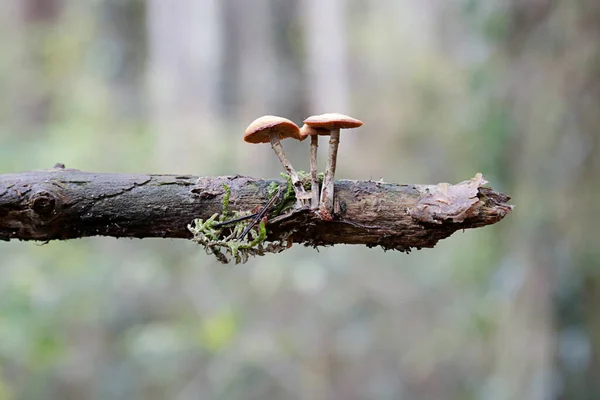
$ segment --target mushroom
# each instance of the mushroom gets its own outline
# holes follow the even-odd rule
[[[331,215],[333,208],[334,180],[340,133],[340,129],[345,129],[356,128],[362,126],[363,122],[357,119],[338,113],[328,113],[309,117],[304,122],[305,125],[318,130],[318,134],[330,134],[328,157],[319,208],[321,216],[326,219],[331,219]],[[311,136],[311,156],[313,151],[313,136]],[[322,133],[320,132],[327,129],[328,133]],[[315,153],[316,151],[316,139],[315,141]]]
[[[255,120],[246,128],[244,136],[244,141],[248,143],[258,144],[259,143],[270,143],[273,150],[290,177],[299,206],[308,198],[296,171],[288,160],[281,144],[280,140],[287,138],[293,138],[299,140],[306,138],[301,136],[299,127],[293,122],[285,118],[270,115],[266,115]]]
[[[311,137],[310,146],[310,159],[311,181],[311,208],[315,210],[319,208],[319,200],[320,196],[319,189],[318,170],[317,163],[318,135],[329,135],[329,131],[325,129],[320,129],[314,128],[305,123],[300,130],[302,138],[304,139],[309,136]]]

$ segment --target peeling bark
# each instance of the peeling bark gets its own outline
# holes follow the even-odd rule
[[[54,168],[49,170],[0,175],[0,240],[62,240],[89,236],[191,238],[187,225],[196,218],[206,219],[216,213],[221,213],[225,185],[229,186],[231,193],[229,204],[229,211],[245,211],[264,206],[268,200],[268,187],[273,181],[242,176],[206,177],[167,175],[139,175],[84,172],[72,169]],[[335,182],[334,221],[322,221],[309,207],[299,208],[270,219],[267,225],[269,241],[291,238],[293,242],[314,246],[340,244],[359,244],[406,251],[412,248],[432,247],[440,240],[459,230],[480,227],[498,222],[513,209],[508,203],[509,197],[484,186],[486,182],[479,173],[475,178],[455,185],[401,185],[381,182],[344,180]],[[275,181],[283,188],[287,182]]]

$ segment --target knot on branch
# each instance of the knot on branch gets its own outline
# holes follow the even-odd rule
[[[29,204],[29,208],[37,214],[41,218],[47,219],[53,215],[56,209],[57,199],[50,193],[46,191],[40,191],[33,194],[30,198]]]

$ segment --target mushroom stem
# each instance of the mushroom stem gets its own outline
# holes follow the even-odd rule
[[[311,135],[310,152],[311,183],[311,209],[315,210],[319,208],[319,200],[320,196],[319,189],[318,169],[317,162],[318,138],[318,135]]]
[[[340,134],[340,129],[334,129],[330,131],[330,135],[328,157],[321,196],[321,201],[320,208],[321,214],[327,215],[331,215],[333,211],[334,180]]]
[[[284,168],[290,177],[296,197],[298,206],[302,206],[306,198],[306,193],[299,178],[297,173],[287,158],[284,151],[277,134],[271,134],[270,139],[271,147],[279,159]]]

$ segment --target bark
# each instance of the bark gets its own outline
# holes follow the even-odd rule
[[[268,201],[268,188],[272,181],[242,176],[210,177],[199,178],[194,176],[117,174],[85,172],[73,169],[53,168],[54,169],[0,175],[0,240],[61,240],[91,236],[192,238],[187,226],[195,218],[207,219],[213,214],[222,212],[222,202],[226,184],[230,189],[229,211],[245,211],[264,206]],[[447,237],[457,230],[480,227],[498,222],[513,208],[506,203],[510,198],[483,185],[487,182],[478,173],[475,178],[455,185],[402,185],[370,181],[337,181],[335,186],[334,221],[323,221],[307,207],[292,210],[269,220],[267,225],[269,241],[291,238],[293,242],[309,245],[360,244],[405,251],[411,248],[433,247],[440,239]],[[275,181],[285,190],[286,181]]]
[[[349,71],[350,62],[348,55],[348,33],[346,17],[347,2],[342,0],[305,0],[300,3],[303,11],[302,22],[306,53],[306,77],[304,81],[308,90],[309,114],[317,114],[331,110],[349,114],[352,110],[348,101],[351,97]]]

